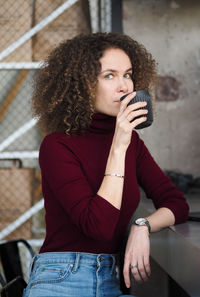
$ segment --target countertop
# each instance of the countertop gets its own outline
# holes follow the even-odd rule
[[[179,285],[182,288],[192,297],[200,297],[200,222],[187,221],[186,223],[176,225],[151,234],[150,236],[151,242],[151,257],[161,266],[163,270],[175,280]],[[139,207],[135,215],[137,216],[147,216],[155,210],[153,206],[152,201],[143,197]],[[200,211],[200,195],[191,195],[184,194],[190,206],[190,211]]]

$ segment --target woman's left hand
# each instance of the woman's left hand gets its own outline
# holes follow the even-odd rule
[[[124,280],[127,287],[128,289],[130,286],[130,271],[136,281],[140,282],[145,281],[147,281],[151,273],[150,266],[149,258],[150,254],[150,245],[149,232],[147,227],[145,226],[140,226],[132,225],[129,235],[126,247],[123,272],[124,276]]]

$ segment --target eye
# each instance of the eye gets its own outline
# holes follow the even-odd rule
[[[124,77],[130,79],[128,78],[132,79],[132,73],[126,73],[124,76]]]
[[[104,76],[106,77],[104,78],[108,79],[112,79],[113,78],[113,74],[111,73],[108,74]]]

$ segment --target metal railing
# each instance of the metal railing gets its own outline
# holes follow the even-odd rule
[[[88,20],[84,20],[85,16],[81,11],[81,0],[67,0],[60,4],[61,1],[45,1],[40,3],[40,0],[30,0],[30,6],[33,13],[28,12],[27,0],[20,0],[21,6],[17,5],[16,9],[13,8],[16,3],[14,0],[8,0],[5,4],[5,13],[10,14],[11,19],[14,18],[18,10],[21,18],[17,17],[16,22],[20,26],[29,23],[29,18],[33,18],[30,22],[32,27],[25,31],[15,41],[15,34],[10,36],[11,44],[4,46],[4,39],[1,39],[0,46],[0,143],[0,194],[3,202],[0,207],[1,214],[3,212],[6,223],[0,226],[0,240],[8,238],[13,238],[16,230],[20,230],[20,226],[28,222],[43,209],[44,202],[42,197],[38,161],[37,162],[39,146],[42,138],[40,131],[36,126],[37,120],[31,117],[31,107],[30,107],[32,87],[31,86],[34,74],[42,65],[42,60],[44,49],[47,54],[51,49],[51,45],[47,43],[52,38],[51,33],[53,29],[60,30],[64,22],[59,22],[60,18],[65,17],[67,29],[67,35],[64,31],[63,38],[74,36],[83,30],[95,32],[100,31],[111,31],[111,0],[92,0],[88,1],[88,8],[90,19],[91,29],[87,27]],[[7,178],[3,179],[3,175],[8,176],[8,172],[12,172],[12,165],[8,165],[8,160],[19,159],[23,161],[23,168],[30,169],[29,180],[19,183],[23,196],[23,184],[31,183],[29,190],[37,194],[33,197],[29,194],[30,206],[25,210],[20,210],[20,203],[17,204],[16,189],[12,191],[13,186]],[[37,53],[37,58],[30,53],[30,61],[22,61],[27,50],[22,48],[27,42],[31,42],[32,51]],[[21,234],[26,238],[32,237],[30,229],[27,236],[24,231],[16,234]],[[5,219],[5,208],[8,213],[12,210],[11,216]],[[70,27],[72,20],[81,23]],[[31,169],[35,170],[34,177],[30,179],[32,173]],[[8,194],[4,198],[1,188]],[[60,34],[56,34],[60,40],[55,43],[62,41]],[[47,31],[49,39],[44,38]],[[79,18],[75,17],[77,13],[81,14]],[[23,12],[23,2],[26,8]],[[44,34],[42,39],[39,34]],[[38,44],[35,51],[36,42]],[[18,172],[22,172],[21,167]],[[9,18],[5,19],[6,23]],[[40,48],[42,52],[40,56]],[[17,177],[12,181],[16,181]],[[37,183],[37,187],[33,184]]]

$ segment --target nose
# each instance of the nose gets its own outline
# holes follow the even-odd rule
[[[128,84],[127,80],[123,77],[124,78],[119,78],[118,81],[117,91],[120,92],[124,93],[128,92]]]

